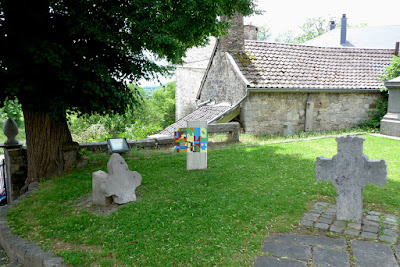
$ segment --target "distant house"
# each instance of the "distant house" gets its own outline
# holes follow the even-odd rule
[[[369,48],[386,48],[390,49],[395,48],[395,43],[400,41],[400,25],[371,26],[359,27],[347,27],[347,19],[345,13],[341,20],[341,27],[336,29],[334,22],[331,22],[331,31],[330,31],[304,43],[306,45],[328,47],[346,47]]]
[[[374,103],[381,97],[380,89],[384,88],[383,82],[378,80],[384,69],[392,60],[395,49],[376,49],[333,47],[317,47],[313,46],[265,42],[254,40],[244,40],[243,19],[241,15],[237,15],[231,21],[232,25],[227,36],[222,37],[214,47],[207,67],[201,81],[196,82],[186,77],[190,84],[200,84],[199,88],[193,85],[193,93],[177,101],[177,110],[182,102],[196,103],[193,112],[181,118],[174,124],[162,131],[161,134],[173,134],[173,127],[184,127],[187,120],[206,120],[210,123],[215,122],[239,121],[244,131],[254,134],[289,134],[298,131],[324,131],[342,129],[355,126],[368,118],[367,111],[374,108]]]

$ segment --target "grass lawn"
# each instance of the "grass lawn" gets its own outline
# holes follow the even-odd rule
[[[260,252],[262,242],[272,233],[293,231],[309,206],[318,200],[335,203],[335,187],[329,182],[316,182],[314,176],[314,164],[317,156],[331,157],[336,154],[336,141],[332,138],[307,141],[232,148],[220,150],[211,148],[208,154],[208,170],[187,172],[185,154],[133,151],[125,157],[130,168],[139,172],[143,176],[142,185],[136,190],[142,200],[121,206],[117,211],[106,216],[96,215],[87,210],[76,208],[77,199],[91,193],[91,173],[100,169],[106,171],[106,164],[109,157],[103,154],[91,154],[89,165],[57,178],[42,182],[38,192],[11,210],[9,222],[16,234],[33,241],[65,258],[67,264],[80,266],[250,266]],[[364,205],[366,209],[373,209],[396,214],[400,212],[400,141],[365,135],[364,152],[370,159],[386,159],[388,166],[388,179],[385,188],[369,184],[364,190]]]

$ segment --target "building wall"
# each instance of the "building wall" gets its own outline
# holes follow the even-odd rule
[[[218,50],[215,55],[211,64],[207,77],[206,81],[203,86],[200,99],[202,103],[204,101],[210,100],[216,104],[223,103],[227,103],[233,105],[237,103],[246,93],[244,84],[232,68],[232,67],[226,56],[225,52]]]
[[[308,100],[313,102],[314,107],[312,113],[307,113],[307,120],[312,119],[312,131],[326,131],[350,128],[356,126],[368,118],[367,110],[374,109],[374,103],[380,98],[380,93],[314,93],[310,94],[306,93],[255,93],[251,92],[249,96],[243,103],[241,107],[241,121],[243,129],[247,132],[253,134],[260,134],[279,135],[284,133],[284,124],[290,124],[293,128],[293,132],[300,131],[304,131],[306,119],[306,104]]]
[[[195,102],[196,96],[206,69],[196,68],[188,68],[178,67],[176,70],[176,81],[175,104],[176,109],[175,112],[175,117],[176,121],[182,118],[191,113],[195,110]]]
[[[178,120],[189,114],[195,110],[195,99],[199,89],[210,59],[216,42],[216,38],[210,36],[210,43],[204,47],[196,47],[188,50],[182,66],[177,66],[176,71],[176,93],[175,97],[176,103],[176,112],[175,119]]]

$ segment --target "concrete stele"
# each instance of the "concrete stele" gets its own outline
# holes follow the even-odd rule
[[[362,192],[364,187],[368,184],[376,184],[383,187],[386,183],[387,171],[387,166],[384,159],[378,160],[369,160],[367,156],[363,154],[363,143],[365,139],[361,137],[347,136],[337,137],[338,149],[338,153],[332,158],[326,158],[321,156],[316,159],[315,175],[317,182],[324,180],[330,181],[335,185],[337,192],[337,213],[336,215],[338,220],[350,220],[354,222],[361,223],[362,218],[363,206]]]
[[[199,153],[187,153],[187,170],[200,170],[207,169],[207,152],[203,152]],[[205,121],[188,121],[187,124],[187,128],[207,128],[207,122]]]

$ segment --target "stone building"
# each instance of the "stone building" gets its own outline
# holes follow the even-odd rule
[[[232,25],[227,36],[222,37],[214,47],[207,67],[196,94],[192,95],[196,110],[161,132],[163,134],[171,134],[174,127],[183,127],[186,121],[200,119],[211,122],[227,122],[233,120],[240,121],[243,130],[252,134],[288,134],[298,131],[323,131],[343,129],[355,126],[368,118],[368,111],[374,108],[374,104],[381,96],[380,89],[384,88],[384,83],[378,79],[386,66],[390,64],[394,54],[394,49],[376,49],[329,47],[323,47],[278,43],[271,43],[254,40],[244,40],[243,17],[237,14],[231,21]],[[202,111],[207,111],[207,115]]]

